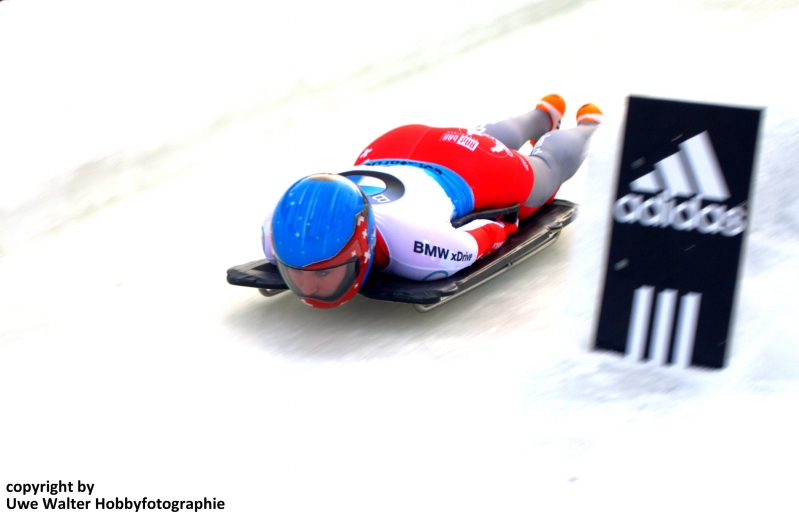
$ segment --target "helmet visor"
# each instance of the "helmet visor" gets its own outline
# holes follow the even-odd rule
[[[321,269],[299,269],[285,265],[278,258],[277,265],[287,285],[300,297],[328,301],[333,301],[343,296],[353,284],[357,278],[359,273],[358,260],[352,260],[343,264]]]

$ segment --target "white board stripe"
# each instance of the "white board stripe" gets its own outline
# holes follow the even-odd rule
[[[709,135],[706,131],[680,144],[680,148],[684,153],[693,171],[699,191],[705,199],[716,201],[724,201],[730,197],[729,191],[710,139]]]
[[[688,197],[694,195],[694,191],[689,181],[678,152],[656,163],[655,166],[664,182],[666,186],[671,192],[673,196],[680,197]]]
[[[636,192],[651,193],[657,193],[663,188],[657,180],[655,171],[653,171],[637,179],[630,183],[631,190]]]
[[[658,294],[652,337],[650,344],[649,358],[654,364],[661,365],[667,364],[668,352],[671,340],[672,328],[676,303],[678,292],[672,289],[666,289]]]
[[[654,287],[650,286],[643,286],[635,290],[634,294],[627,339],[626,350],[626,357],[635,361],[640,361],[643,357],[646,337],[649,326],[649,322],[654,291]]]
[[[686,368],[690,365],[693,352],[697,324],[702,294],[691,292],[681,297],[675,344],[676,355],[673,359],[675,367]]]

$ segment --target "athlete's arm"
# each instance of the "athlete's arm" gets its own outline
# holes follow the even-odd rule
[[[402,237],[395,237],[395,241],[389,249],[390,262],[387,271],[413,280],[433,280],[447,277],[472,264],[479,259],[501,247],[509,235],[516,232],[517,226],[503,221],[476,220],[456,229],[448,222],[429,223],[424,226],[405,226]]]
[[[271,239],[271,227],[273,212],[271,209],[262,223],[262,236],[261,240],[262,244],[262,248],[266,259],[272,264],[276,264],[276,260],[272,250]]]

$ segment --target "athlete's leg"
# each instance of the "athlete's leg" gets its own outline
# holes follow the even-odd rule
[[[522,115],[491,124],[482,125],[478,128],[485,133],[497,139],[509,148],[517,150],[528,141],[536,141],[547,132],[557,128],[565,111],[565,102],[560,96],[553,94],[543,97],[534,110]]]
[[[593,104],[582,106],[577,115],[578,126],[565,130],[552,131],[543,136],[535,145],[532,153],[528,158],[533,167],[535,176],[533,188],[524,205],[530,207],[539,207],[546,203],[556,192],[560,186],[574,175],[585,159],[588,140],[598,126],[602,116],[601,111]]]

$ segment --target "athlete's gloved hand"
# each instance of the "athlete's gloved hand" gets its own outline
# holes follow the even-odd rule
[[[504,244],[507,237],[517,232],[518,228],[518,221],[515,223],[510,223],[500,220],[495,221],[485,220],[475,220],[460,228],[474,237],[477,242],[478,248],[478,258],[481,258],[495,251]]]
[[[501,224],[506,234],[506,238],[511,235],[516,233],[518,231],[519,223],[518,217],[514,223],[509,223],[502,220],[496,221]]]

